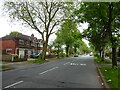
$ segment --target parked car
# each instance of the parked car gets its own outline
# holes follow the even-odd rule
[[[75,54],[74,57],[78,57],[78,54]]]
[[[36,55],[37,54],[32,54],[31,53],[30,58],[37,58],[41,56],[43,54],[41,52]]]
[[[32,54],[31,53],[30,58],[35,58],[35,56],[36,55]]]

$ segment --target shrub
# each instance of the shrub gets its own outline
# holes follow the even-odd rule
[[[99,58],[100,56],[98,54],[94,54],[94,57]]]
[[[18,59],[18,55],[16,54],[11,54],[14,59]]]

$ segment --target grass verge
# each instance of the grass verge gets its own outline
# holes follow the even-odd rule
[[[3,71],[14,69],[15,68],[11,66],[7,66],[4,65],[0,66],[0,69]]]
[[[49,60],[58,60],[58,58],[46,58]]]
[[[113,63],[108,60],[101,61],[103,60],[100,59],[95,59],[95,62],[99,64],[111,64]]]
[[[37,58],[39,59],[32,60],[27,62],[32,63],[40,63],[49,62],[45,60],[44,60]]]
[[[56,58],[48,58],[48,60],[57,60],[65,58],[66,57],[58,57],[60,58],[54,57]]]
[[[100,69],[103,75],[105,80],[111,88],[118,88],[119,85],[118,84],[119,77],[118,76],[120,75],[119,73],[120,73],[119,71],[120,71],[120,67],[112,68],[111,66],[100,66]],[[119,75],[118,75],[119,74]]]

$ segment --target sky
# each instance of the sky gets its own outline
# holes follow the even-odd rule
[[[0,38],[6,35],[7,35],[12,31],[17,31],[22,33],[23,34],[30,36],[31,34],[35,34],[33,35],[39,39],[41,39],[41,35],[36,31],[32,29],[29,27],[24,27],[24,26],[19,23],[21,22],[11,22],[9,16],[5,14],[2,13],[4,12],[2,6],[3,8],[3,2],[0,0],[0,8],[1,6],[0,10],[1,14],[0,12]],[[87,29],[88,24],[86,22],[85,24],[81,24],[80,27],[77,28],[81,31],[79,32],[83,32],[84,29]],[[49,42],[51,42],[57,37],[53,34],[54,35],[50,36]],[[89,43],[87,40],[83,39],[83,42],[84,40],[88,47],[89,47],[88,43]]]

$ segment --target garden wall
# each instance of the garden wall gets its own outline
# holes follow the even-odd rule
[[[27,61],[27,58],[15,58],[11,56],[13,55],[5,55],[7,54],[3,55],[0,56],[2,61],[11,62],[16,62],[23,61]]]

